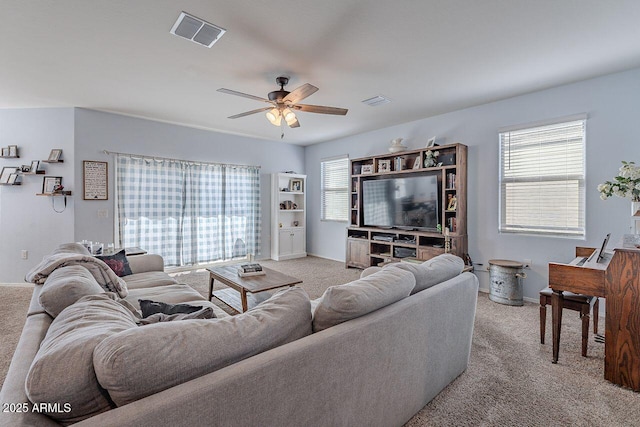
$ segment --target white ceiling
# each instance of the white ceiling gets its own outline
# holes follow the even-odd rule
[[[233,120],[227,116],[266,106],[258,101],[216,92],[222,87],[263,97],[276,88],[275,76],[290,75],[289,91],[306,82],[321,88],[303,103],[349,108],[347,117],[298,112],[301,128],[285,130],[285,142],[306,145],[384,127],[592,77],[640,66],[640,0],[324,0],[0,0],[3,23],[0,27],[0,108],[47,107],[84,107],[260,138],[280,140],[280,129],[270,124],[262,113]],[[168,33],[182,10],[228,30],[211,50]],[[394,102],[371,108],[360,101],[381,94]]]

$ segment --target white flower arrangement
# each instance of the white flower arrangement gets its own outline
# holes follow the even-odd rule
[[[613,181],[607,181],[597,186],[597,188],[600,193],[600,197],[603,201],[614,195],[623,198],[627,198],[635,202],[640,202],[640,167],[636,166],[634,162],[628,162],[622,161],[622,165],[619,170],[619,175],[614,177]]]
[[[436,160],[440,153],[437,151],[427,150],[425,153],[425,167],[431,167],[436,166],[437,162]]]

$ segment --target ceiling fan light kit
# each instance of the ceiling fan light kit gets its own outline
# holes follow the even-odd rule
[[[276,126],[280,126],[283,118],[287,125],[292,128],[299,127],[300,125],[296,115],[293,110],[316,113],[338,115],[346,115],[349,110],[342,108],[302,104],[297,103],[316,92],[319,88],[307,83],[290,92],[283,88],[288,84],[289,78],[285,76],[276,77],[276,83],[281,86],[279,90],[273,91],[268,94],[268,99],[228,89],[222,88],[218,89],[218,92],[239,96],[272,104],[272,107],[265,107],[234,115],[228,118],[234,119],[257,113],[266,111],[266,116],[270,123]]]

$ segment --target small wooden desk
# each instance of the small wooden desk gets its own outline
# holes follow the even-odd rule
[[[247,311],[270,297],[272,294],[267,291],[279,288],[293,286],[302,282],[301,280],[267,268],[263,266],[264,275],[240,277],[237,272],[238,265],[236,265],[208,268],[210,275],[208,296],[210,301],[213,296],[232,308],[239,313]],[[213,291],[214,281],[217,280],[229,287],[229,288]]]
[[[618,248],[601,263],[596,262],[596,257],[582,265],[576,265],[580,258],[589,256],[597,249],[577,247],[576,254],[577,258],[569,264],[549,263],[549,286],[554,291],[552,297],[553,345],[553,363],[557,363],[558,358],[563,304],[563,291],[567,291],[606,298],[605,337],[605,379],[619,385],[640,391],[640,249]]]

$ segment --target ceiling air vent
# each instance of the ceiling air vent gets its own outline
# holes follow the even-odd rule
[[[182,12],[170,31],[170,33],[187,39],[210,48],[214,44],[222,37],[226,31],[225,29],[214,25],[186,13]]]
[[[361,101],[363,103],[370,106],[377,106],[389,103],[391,102],[391,100],[380,95]]]

